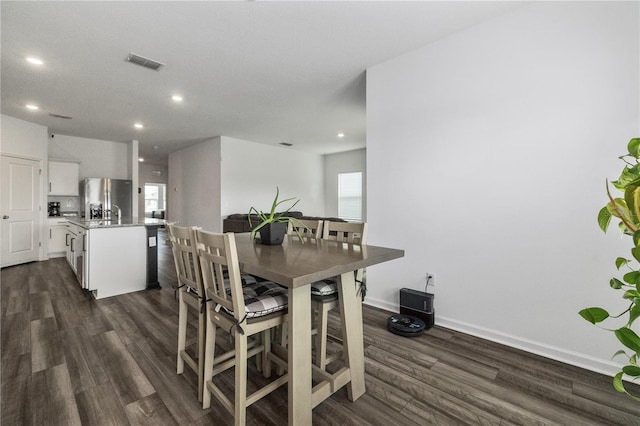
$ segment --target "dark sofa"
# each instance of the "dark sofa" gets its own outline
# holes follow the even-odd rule
[[[252,228],[249,224],[248,214],[232,214],[223,220],[223,232],[233,232],[238,233],[247,232],[251,232]],[[323,221],[328,220],[338,222],[345,222],[345,220],[332,217],[324,217],[306,216],[301,212],[293,211],[287,213],[287,216],[299,219],[312,220],[321,220]],[[251,222],[254,227],[261,222],[257,215],[253,214],[251,216]]]

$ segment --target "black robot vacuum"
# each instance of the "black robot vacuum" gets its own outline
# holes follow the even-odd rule
[[[388,330],[393,333],[405,337],[416,337],[422,335],[426,327],[425,322],[421,319],[414,316],[400,314],[392,315],[388,320]]]

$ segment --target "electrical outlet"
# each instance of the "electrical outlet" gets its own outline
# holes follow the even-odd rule
[[[435,273],[427,272],[426,274],[427,286],[432,285],[430,286],[435,286]]]

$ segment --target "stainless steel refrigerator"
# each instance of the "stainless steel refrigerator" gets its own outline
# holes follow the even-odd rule
[[[120,208],[122,217],[132,217],[132,181],[128,180],[104,178],[87,178],[80,182],[80,190],[82,215],[87,219],[116,219],[116,215],[112,211],[117,211],[116,206]]]

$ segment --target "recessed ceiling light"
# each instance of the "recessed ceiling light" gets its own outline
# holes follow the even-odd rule
[[[182,96],[178,95],[173,95],[172,98],[173,101],[178,102],[182,102],[183,100]]]
[[[342,138],[346,135],[343,133],[338,133],[337,136],[338,138]]]
[[[142,129],[144,127],[143,124],[139,123],[135,123],[134,126],[134,127],[138,129]]]
[[[26,59],[29,63],[37,65],[42,65],[43,63],[44,62],[40,59],[35,57],[27,57]]]
[[[31,110],[38,110],[39,108],[38,106],[31,104],[27,104],[26,107],[27,108]]]
[[[139,157],[138,161],[140,162],[144,162],[144,158],[140,157]]]

